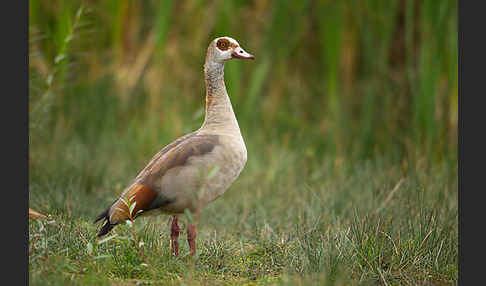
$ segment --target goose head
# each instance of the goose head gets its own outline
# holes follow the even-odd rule
[[[234,39],[230,37],[220,37],[213,40],[210,44],[208,48],[207,58],[206,61],[223,64],[225,62],[232,59],[254,59],[254,56],[248,53],[242,48],[240,46],[238,42]]]

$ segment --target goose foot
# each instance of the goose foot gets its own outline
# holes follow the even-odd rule
[[[179,254],[179,246],[178,239],[180,231],[180,228],[178,224],[178,218],[177,216],[173,216],[172,222],[171,225],[171,252],[174,256],[178,256]]]
[[[187,229],[187,239],[189,246],[191,255],[195,255],[196,253],[196,237],[197,233],[196,226],[193,224],[188,224]]]

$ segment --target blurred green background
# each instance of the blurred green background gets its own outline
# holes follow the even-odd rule
[[[117,1],[48,1],[30,0],[29,5],[29,207],[52,217],[56,221],[49,224],[31,220],[29,226],[29,278],[36,285],[74,284],[91,285],[129,279],[154,279],[177,284],[181,276],[187,285],[216,285],[215,281],[246,283],[255,279],[293,279],[287,285],[455,285],[458,276],[457,169],[458,86],[457,1],[419,0],[267,1]],[[113,202],[156,152],[178,137],[200,128],[204,118],[205,91],[203,69],[207,45],[216,37],[226,35],[234,38],[257,59],[253,61],[229,61],[225,67],[225,82],[249,153],[246,167],[227,193],[204,210],[198,235],[198,261],[190,272],[185,262],[170,258],[167,216],[137,221],[147,258],[157,274],[153,277],[142,267],[137,248],[129,241],[110,241],[99,245],[92,219]],[[112,231],[122,237],[131,234],[123,224]],[[324,284],[328,279],[342,277],[341,284]],[[325,275],[315,281],[314,273]]]
[[[36,189],[49,187],[54,177],[59,185],[80,184],[86,191],[119,192],[158,150],[177,137],[199,128],[204,118],[204,94],[203,64],[208,43],[216,37],[226,35],[237,39],[243,48],[257,57],[255,61],[230,61],[225,66],[225,80],[248,150],[248,169],[255,162],[291,153],[304,162],[308,173],[326,159],[335,168],[374,158],[387,157],[405,170],[418,166],[447,162],[457,165],[457,71],[457,2],[432,0],[342,1],[116,1],[33,1],[29,1],[29,174],[31,195]]]

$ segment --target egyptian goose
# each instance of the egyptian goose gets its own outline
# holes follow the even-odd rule
[[[205,119],[202,125],[198,130],[181,137],[166,146],[155,155],[149,163],[123,192],[120,197],[95,219],[95,223],[104,218],[104,224],[98,232],[98,237],[105,235],[116,225],[144,214],[167,214],[172,215],[171,230],[171,254],[178,256],[178,238],[180,230],[178,223],[178,214],[186,213],[186,209],[196,216],[210,202],[218,198],[226,191],[239,175],[247,160],[247,150],[224,83],[224,63],[231,59],[255,59],[252,55],[243,50],[239,45],[237,41],[229,37],[219,37],[212,41],[208,48],[204,68],[206,91],[206,102]],[[196,219],[187,225],[187,239],[191,254],[196,254]]]

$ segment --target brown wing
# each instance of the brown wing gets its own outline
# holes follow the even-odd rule
[[[193,156],[202,156],[212,151],[215,146],[219,144],[219,139],[217,135],[193,135],[182,141],[169,150],[168,150],[152,164],[141,172],[142,174],[138,176],[138,179],[141,183],[155,187],[153,184],[155,180],[159,180],[169,170],[176,167],[184,166],[189,158]]]
[[[200,135],[196,133],[191,133],[179,139],[168,145],[155,155],[149,163],[138,175],[134,181],[122,194],[120,198],[111,205],[109,209],[100,215],[97,220],[104,218],[108,221],[100,232],[101,234],[104,228],[106,233],[116,224],[126,220],[131,216],[126,203],[129,199],[131,205],[135,203],[135,207],[131,214],[134,218],[139,214],[152,209],[159,208],[172,202],[170,199],[164,197],[153,183],[163,177],[168,170],[185,165],[190,157],[197,156],[201,156],[210,152],[219,144],[219,139],[217,135]]]
[[[117,224],[130,218],[134,219],[140,214],[150,208],[150,207],[157,199],[158,195],[156,191],[148,185],[138,184],[132,184],[129,189],[125,190],[122,196],[96,218],[95,223],[104,218],[105,223],[97,235],[102,236],[106,234]],[[130,212],[130,206],[135,204],[135,206]]]
[[[160,161],[161,157],[178,145],[188,139],[198,135],[194,132],[187,134],[179,138],[167,145],[162,149],[155,155],[153,157],[151,160],[137,176],[134,181],[138,181],[142,176],[146,175],[147,171],[152,169],[154,165],[155,164],[159,161]]]

